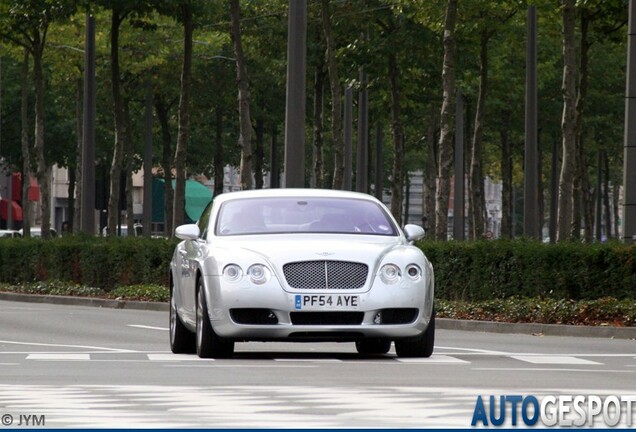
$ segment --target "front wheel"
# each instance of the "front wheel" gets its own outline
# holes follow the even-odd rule
[[[426,330],[420,335],[415,337],[395,340],[396,354],[400,357],[424,357],[429,358],[432,354],[434,349],[435,331],[435,310],[433,310],[430,321]]]
[[[234,348],[234,342],[219,337],[213,330],[210,320],[202,281],[199,279],[198,287],[196,321],[196,352],[200,358],[228,358],[232,356]]]

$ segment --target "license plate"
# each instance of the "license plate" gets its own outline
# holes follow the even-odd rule
[[[314,310],[335,309],[344,309],[349,310],[358,308],[360,303],[359,295],[295,295],[295,310],[310,309]]]

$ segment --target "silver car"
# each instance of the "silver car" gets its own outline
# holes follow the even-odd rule
[[[175,249],[170,268],[170,345],[174,353],[196,353],[203,358],[226,358],[232,356],[235,342],[252,341],[325,341],[354,342],[360,354],[387,354],[393,340],[399,357],[428,357],[433,353],[435,329],[433,268],[421,250],[411,243],[423,237],[425,231],[417,225],[406,225],[402,231],[385,206],[370,195],[351,192],[311,189],[272,189],[228,193],[217,196],[207,207],[196,224],[183,225],[176,228],[176,236],[182,240]]]

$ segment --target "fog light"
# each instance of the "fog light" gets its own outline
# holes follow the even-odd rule
[[[373,321],[375,325],[376,324],[382,324],[382,313],[380,312],[378,312],[374,317]]]

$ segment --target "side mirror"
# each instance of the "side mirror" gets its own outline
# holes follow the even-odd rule
[[[186,224],[176,227],[175,233],[176,237],[183,240],[195,240],[200,236],[200,231],[198,225],[194,224]]]
[[[411,224],[407,224],[404,228],[404,232],[406,237],[409,242],[413,242],[419,240],[425,236],[425,230],[421,227],[417,225]]]

